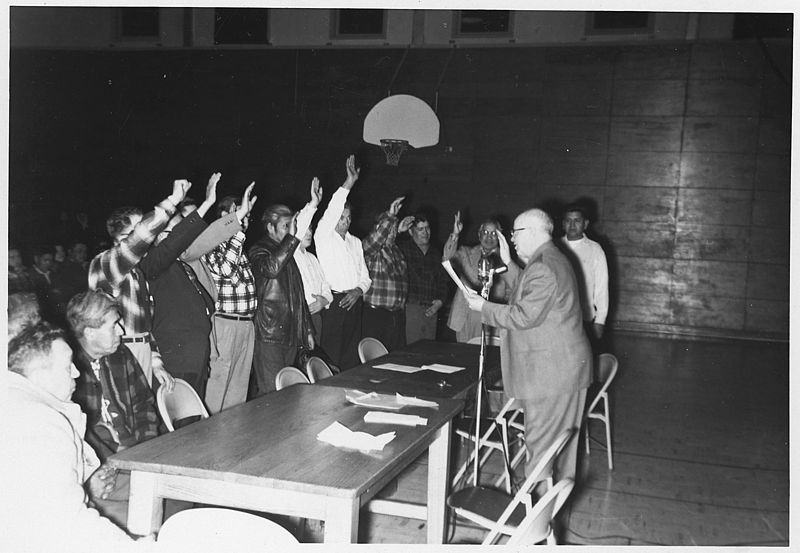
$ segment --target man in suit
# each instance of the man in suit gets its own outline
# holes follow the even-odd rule
[[[501,277],[507,279],[512,291],[507,305],[488,302],[475,293],[467,295],[469,309],[481,312],[482,322],[499,328],[501,341],[501,366],[506,394],[521,402],[525,415],[525,440],[529,455],[525,473],[530,473],[544,452],[564,430],[572,428],[576,431],[556,462],[554,479],[574,478],[578,443],[576,430],[580,428],[587,388],[591,381],[592,358],[590,346],[584,330],[577,282],[570,263],[552,242],[553,221],[543,210],[533,209],[521,213],[515,220],[511,236],[519,258],[525,265],[523,271],[512,261],[507,240],[498,232],[501,259],[510,269]]]

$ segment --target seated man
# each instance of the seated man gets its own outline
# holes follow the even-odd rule
[[[4,523],[0,538],[0,551],[84,551],[93,548],[121,551],[128,544],[133,545],[127,534],[87,505],[86,483],[94,494],[99,492],[97,475],[90,478],[101,465],[94,451],[83,439],[86,420],[78,405],[69,401],[75,386],[73,379],[79,374],[71,361],[72,353],[63,331],[44,322],[27,327],[9,342],[7,388],[0,417],[5,450],[4,463],[0,470],[0,488],[5,499],[0,514]]]
[[[131,351],[120,342],[124,332],[117,303],[111,296],[101,291],[89,291],[76,294],[67,304],[67,318],[79,346],[75,356],[75,363],[81,373],[74,399],[88,416],[87,440],[103,459],[112,453],[158,436],[158,416],[153,393],[138,362]]]

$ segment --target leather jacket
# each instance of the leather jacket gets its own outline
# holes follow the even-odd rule
[[[254,320],[257,341],[275,343],[285,345],[309,345],[308,337],[314,335],[314,328],[305,298],[301,275],[292,255],[301,242],[294,236],[288,233],[279,244],[266,235],[248,251],[248,256],[255,279],[258,301],[258,305]]]

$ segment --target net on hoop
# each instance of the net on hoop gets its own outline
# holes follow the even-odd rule
[[[407,149],[409,144],[407,140],[393,139],[381,139],[380,142],[386,157],[386,165],[397,166],[402,153]]]

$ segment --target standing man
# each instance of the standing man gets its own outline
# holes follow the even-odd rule
[[[154,394],[132,352],[122,344],[120,338],[124,333],[117,303],[111,296],[99,290],[77,293],[69,302],[66,309],[66,317],[80,348],[76,349],[74,361],[81,374],[73,397],[87,415],[86,440],[94,449],[102,461],[111,454],[158,436],[159,419]]]
[[[240,227],[236,234],[202,257],[202,266],[207,268],[213,280],[211,290],[216,309],[212,319],[210,369],[210,374],[205,397],[207,407],[212,414],[246,401],[253,356],[255,336],[253,317],[257,308],[256,286],[250,263],[244,251],[245,233],[249,223],[249,215],[257,198],[249,199],[255,183],[250,183],[237,207],[237,198],[230,196],[223,198],[218,209],[219,220],[225,220],[233,215]]]
[[[447,292],[447,275],[441,264],[442,256],[440,250],[431,243],[431,228],[427,217],[421,213],[414,215],[413,224],[408,228],[411,239],[402,241],[400,245],[407,264],[409,287],[405,310],[406,320],[406,339],[409,344],[422,339],[436,340],[438,313],[444,303]]]
[[[339,189],[333,194],[327,207],[317,226],[314,238],[318,259],[332,291],[333,299],[328,309],[323,312],[323,330],[321,346],[335,364],[344,371],[358,364],[357,346],[361,338],[361,327],[363,303],[362,296],[370,289],[371,281],[365,260],[361,241],[348,232],[351,222],[351,209],[346,200],[360,173],[360,169],[356,168],[354,156],[350,155],[346,162],[347,177]]]
[[[552,242],[553,221],[543,210],[531,209],[520,214],[515,220],[512,237],[518,256],[525,266],[523,271],[511,260],[508,244],[503,236],[498,233],[501,260],[508,266],[508,272],[503,275],[513,286],[508,305],[486,301],[475,292],[467,296],[469,308],[482,314],[482,322],[500,328],[502,374],[506,395],[521,401],[525,414],[525,439],[528,456],[525,473],[530,474],[544,452],[565,429],[577,429],[557,460],[554,479],[574,478],[578,443],[577,432],[581,424],[587,389],[591,381],[592,357],[590,346],[583,328],[577,283],[570,263]]]
[[[497,255],[499,244],[498,236],[503,230],[498,220],[488,219],[482,222],[478,230],[479,245],[458,247],[458,240],[462,227],[459,211],[454,218],[454,225],[444,249],[444,260],[451,260],[453,268],[467,287],[480,291],[482,286],[478,271],[481,259]],[[463,295],[456,289],[447,325],[456,332],[457,341],[464,343],[481,336],[482,325],[480,315],[469,310]],[[510,292],[505,279],[494,278],[489,295],[490,302],[506,303]],[[496,329],[488,328],[488,334],[496,334]]]
[[[608,271],[606,256],[601,246],[596,242],[588,238],[585,233],[590,223],[584,208],[578,204],[571,204],[564,211],[563,222],[564,236],[561,241],[568,247],[567,253],[572,253],[575,271],[579,286],[584,323],[595,350],[599,347],[602,339],[609,306]]]
[[[152,337],[152,306],[144,269],[158,269],[171,263],[188,244],[177,244],[174,252],[163,250],[163,255],[150,257],[147,262],[143,263],[152,243],[176,212],[177,206],[184,198],[191,185],[186,179],[174,180],[172,194],[157,205],[153,211],[143,216],[141,210],[132,206],[116,209],[108,218],[106,224],[107,230],[114,243],[113,247],[97,254],[89,265],[88,286],[89,290],[100,289],[118,299],[125,330],[122,341],[136,357],[150,385],[154,375],[162,385],[172,386],[174,381],[164,367],[155,341]]]
[[[398,223],[398,216],[404,197],[398,197],[391,204],[389,210],[380,214],[372,230],[363,242],[364,257],[371,280],[371,286],[364,296],[364,305],[362,323],[362,335],[372,337],[381,341],[389,351],[402,347],[406,344],[405,306],[408,287],[407,267],[405,257],[396,242],[398,232],[406,232],[413,222],[413,217],[409,216]]]
[[[255,319],[255,333],[254,366],[258,396],[275,390],[275,376],[283,367],[295,364],[299,345],[313,350],[315,345],[314,328],[304,294],[302,279],[293,254],[309,227],[322,195],[318,179],[314,178],[311,187],[311,201],[295,216],[287,206],[279,204],[269,206],[261,217],[266,235],[250,249],[248,254],[256,284],[258,303]]]

